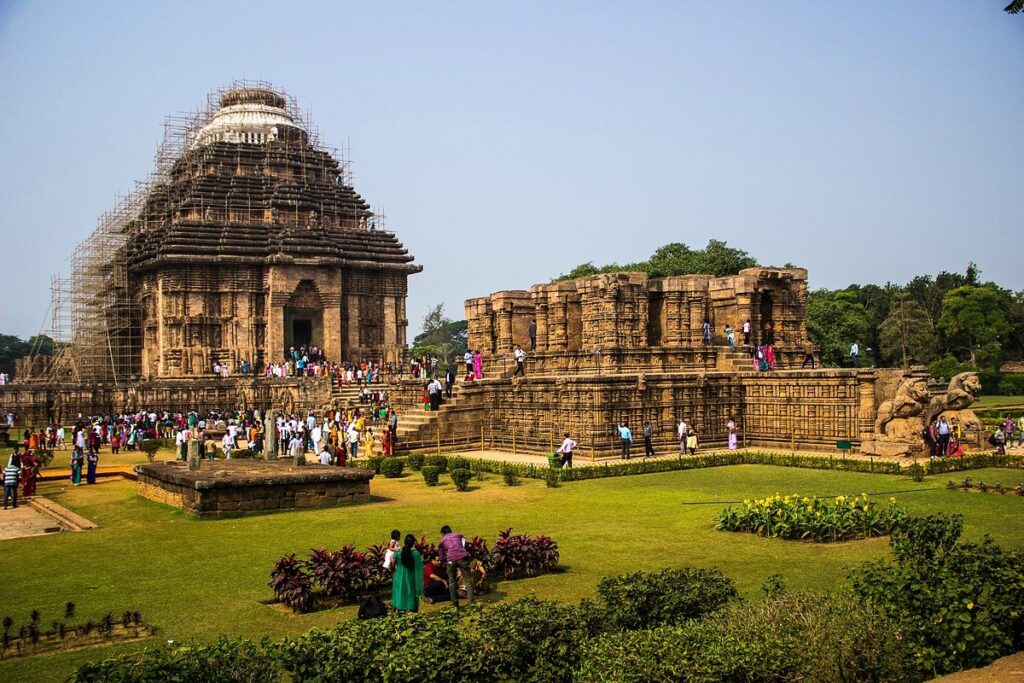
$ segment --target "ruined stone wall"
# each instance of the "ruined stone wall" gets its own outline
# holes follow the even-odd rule
[[[644,273],[611,273],[533,286],[528,292],[521,290],[504,291],[466,301],[470,349],[479,349],[493,369],[507,362],[516,344],[530,350],[529,321],[536,321],[536,350],[531,352],[527,367],[534,373],[663,371],[715,367],[722,370],[747,370],[741,357],[724,357],[725,325],[731,325],[736,333],[737,346],[742,346],[741,325],[749,319],[753,328],[752,344],[767,340],[766,323],[770,323],[779,368],[800,365],[807,342],[806,323],[806,271],[801,269],[750,268],[725,278],[696,275],[649,279]],[[713,328],[713,344],[708,348],[702,340],[702,325],[706,319]]]
[[[879,375],[874,371],[840,370],[807,370],[775,375],[765,373],[679,372],[644,374],[532,376],[524,380],[493,379],[459,385],[454,400],[439,411],[437,419],[420,433],[400,444],[403,449],[468,446],[544,452],[559,444],[566,430],[581,444],[582,454],[602,457],[615,454],[619,446],[617,423],[628,421],[642,453],[642,424],[649,420],[655,432],[654,444],[660,453],[679,450],[676,429],[680,417],[697,427],[702,447],[723,447],[726,443],[728,419],[733,416],[739,426],[741,445],[781,448],[833,450],[838,439],[858,443],[878,411],[873,387]],[[392,401],[403,411],[422,411],[419,382],[406,382],[392,390]]]

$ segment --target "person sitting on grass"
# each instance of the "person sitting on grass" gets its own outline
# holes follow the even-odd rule
[[[443,578],[444,572],[441,560],[439,556],[435,556],[425,565],[422,573],[423,581],[423,592],[424,600],[429,603],[440,602],[450,599],[447,580]]]

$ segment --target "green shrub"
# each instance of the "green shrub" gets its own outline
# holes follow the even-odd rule
[[[931,362],[928,366],[928,372],[932,377],[950,379],[959,373],[973,370],[969,364],[960,362],[953,355],[948,354],[942,358]],[[987,390],[984,381],[983,388]]]
[[[545,474],[545,480],[547,488],[554,488],[558,487],[560,479],[560,469],[549,467]]]
[[[447,456],[434,454],[425,456],[424,461],[424,466],[430,466],[437,467],[439,472],[442,473],[446,472],[448,468],[448,460]]]
[[[242,449],[233,449],[231,452],[231,459],[250,459],[254,458],[254,454],[249,448]]]
[[[395,478],[400,477],[403,471],[404,467],[402,460],[395,458],[385,458],[380,465],[380,471],[384,476],[386,478]]]
[[[386,458],[383,456],[370,456],[366,461],[365,468],[372,470],[376,474],[381,474],[381,468]]]
[[[453,483],[458,491],[467,491],[469,488],[469,483],[472,477],[472,473],[469,469],[459,468],[451,470],[451,476]]]
[[[586,607],[567,606],[527,597],[508,603],[500,603],[472,613],[460,625],[461,632],[472,637],[471,643],[478,658],[481,673],[475,680],[490,681],[567,681],[578,664],[579,644],[595,633]]]
[[[83,665],[74,673],[70,680],[80,683],[96,683],[114,681],[125,683],[156,681],[188,681],[198,683],[252,683],[281,680],[281,669],[277,662],[276,647],[267,638],[257,642],[246,640],[230,640],[223,637],[208,645],[185,644],[153,648]]]
[[[986,537],[981,543],[959,543],[962,521],[958,516],[935,515],[925,518],[908,520],[892,538],[893,560],[869,561],[851,571],[852,586],[860,597],[902,625],[912,652],[912,662],[919,676],[929,678],[964,669],[985,665],[1024,646],[1024,553],[1004,551]]]
[[[581,664],[576,673],[576,681],[630,683],[689,681],[780,681],[800,680],[827,683],[845,683],[855,681],[913,681],[905,664],[908,660],[905,641],[896,622],[845,593],[836,595],[786,594],[759,603],[734,605],[706,618],[683,625],[604,634],[583,643],[580,653]]]
[[[460,469],[471,470],[471,462],[468,458],[461,456],[449,456],[447,460],[447,465],[448,471],[453,471],[456,469]]]
[[[145,453],[149,462],[153,462],[155,459],[155,453],[159,450],[160,446],[159,440],[155,439],[147,439],[138,443],[138,448]]]
[[[503,480],[506,486],[517,486],[519,483],[519,478],[515,468],[504,468],[502,471]]]
[[[681,569],[665,569],[658,572],[638,572],[615,577],[604,577],[597,586],[605,619],[610,628],[628,630],[678,624],[707,614],[739,598],[733,581],[717,569],[685,568]]]
[[[409,466],[412,471],[420,471],[424,464],[424,455],[420,454],[411,454],[406,457]]]
[[[427,486],[437,486],[439,479],[440,471],[438,467],[433,465],[424,465],[422,469],[422,475]]]

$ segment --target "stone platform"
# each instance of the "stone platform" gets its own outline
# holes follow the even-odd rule
[[[325,507],[370,502],[369,482],[375,475],[367,470],[317,465],[297,466],[288,461],[234,460],[216,462],[195,471],[189,471],[185,462],[148,463],[135,466],[139,494],[149,499],[176,507],[191,515],[205,519],[237,516],[259,512],[303,508]]]

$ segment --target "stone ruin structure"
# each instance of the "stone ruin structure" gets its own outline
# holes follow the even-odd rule
[[[419,382],[406,382],[393,394],[412,416],[399,431],[403,448],[475,447],[549,452],[569,433],[581,444],[580,459],[615,455],[620,447],[616,424],[628,422],[637,440],[636,450],[642,454],[642,425],[651,423],[657,453],[678,453],[677,423],[681,418],[697,428],[701,448],[725,446],[729,418],[736,420],[741,446],[835,451],[840,441],[874,455],[917,455],[922,443],[916,423],[898,438],[885,434],[898,428],[886,414],[903,415],[902,394],[913,393],[916,415],[929,416],[956,409],[970,436],[981,426],[967,408],[979,389],[976,376],[955,378],[949,386],[934,386],[919,372],[877,368],[802,369],[805,354],[813,351],[806,332],[806,270],[751,267],[731,277],[692,276],[649,278],[643,273],[610,273],[534,286],[528,290],[504,291],[466,301],[470,348],[484,355],[484,379],[460,384],[452,400],[436,413],[421,413]],[[754,331],[751,346],[768,341],[765,322],[769,322],[778,366],[769,372],[754,371],[750,347],[744,347],[741,326],[749,318]],[[526,377],[511,377],[515,344],[527,351]],[[725,325],[735,329],[737,352],[731,352],[725,342]],[[712,344],[702,341],[703,321],[712,325]],[[536,328],[536,350],[531,350],[530,321]],[[887,439],[891,445],[880,449],[876,444]]]
[[[212,378],[214,364],[227,365],[235,378],[246,360],[257,377],[268,362],[283,362],[290,347],[319,346],[330,361],[354,360],[401,361],[406,347],[408,276],[422,269],[352,186],[346,161],[321,145],[316,129],[304,120],[295,101],[267,84],[239,84],[211,94],[206,109],[181,119],[168,119],[166,139],[157,154],[156,172],[101,219],[98,229],[73,252],[71,278],[54,280],[53,338],[68,342],[52,363],[33,358],[19,364],[16,378],[21,411],[42,419],[58,419],[62,414],[163,403],[133,403],[129,392],[141,392],[143,400],[164,397],[196,407],[209,402],[212,389],[223,407],[249,398],[279,396],[280,389],[193,381]],[[12,407],[14,394],[0,392],[0,405]],[[298,382],[290,382],[292,400],[302,402]]]
[[[726,346],[725,325],[734,328],[737,348],[742,349],[742,324],[749,319],[753,330],[752,344],[771,342],[780,368],[801,363],[808,340],[806,330],[807,270],[792,268],[748,268],[733,276],[719,278],[705,275],[650,278],[644,273],[599,274],[578,279],[535,285],[529,290],[504,291],[465,302],[470,348],[480,350],[488,360],[504,360],[507,368],[516,343],[530,352],[529,368],[534,372],[650,372],[690,368],[736,370],[751,368],[750,352],[730,354]],[[706,345],[701,337],[704,320],[712,326],[712,345]],[[531,350],[530,321],[536,321],[536,350]]]

